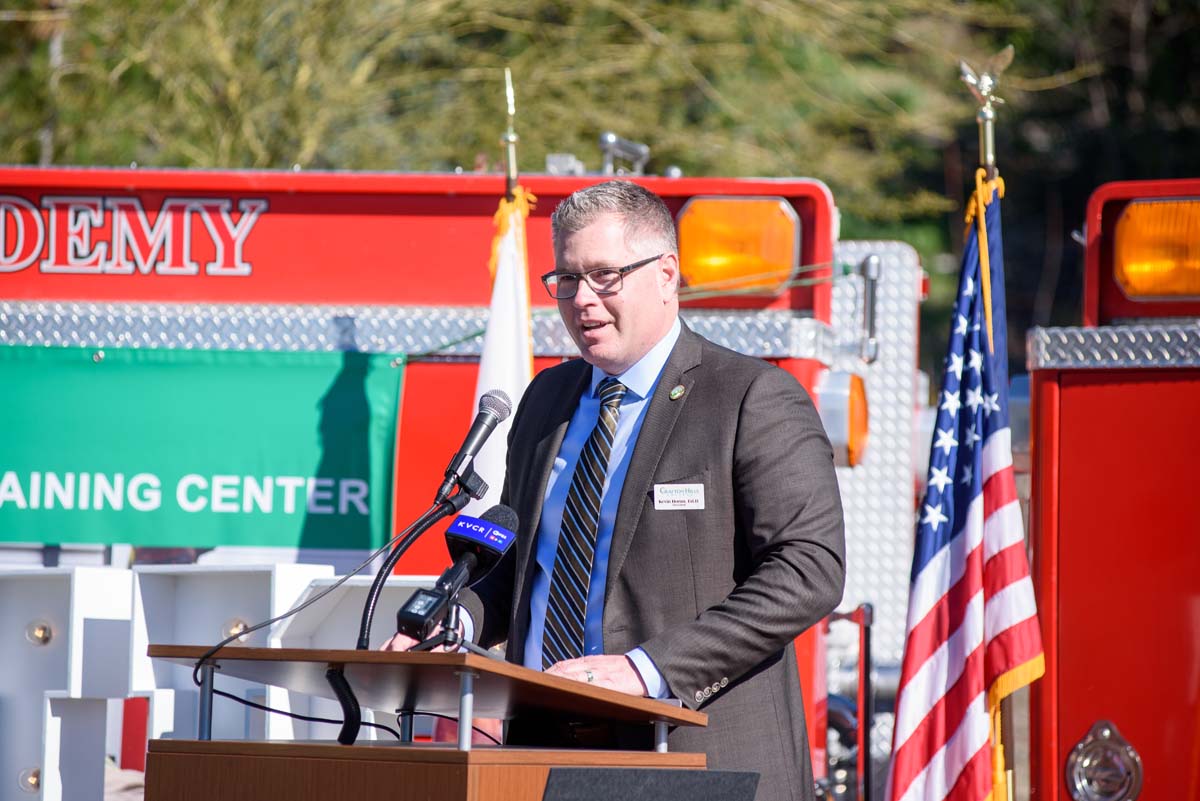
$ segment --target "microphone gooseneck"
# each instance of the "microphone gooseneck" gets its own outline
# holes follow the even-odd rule
[[[412,524],[393,549],[376,575],[364,604],[356,650],[368,650],[369,644],[370,630],[378,600],[386,580],[400,558],[418,537],[439,520],[449,515],[457,513],[465,506],[470,497],[464,493],[459,493],[434,505]]]

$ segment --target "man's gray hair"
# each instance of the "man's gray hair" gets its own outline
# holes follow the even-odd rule
[[[552,236],[555,253],[559,252],[565,237],[580,231],[607,214],[615,214],[622,220],[626,242],[632,249],[678,254],[677,236],[673,216],[660,197],[635,183],[622,180],[611,180],[578,190],[560,202],[551,216]]]

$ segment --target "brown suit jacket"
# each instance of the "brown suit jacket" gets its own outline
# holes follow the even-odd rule
[[[631,458],[612,534],[603,620],[604,653],[623,653],[640,645],[652,659],[674,695],[687,707],[708,712],[710,724],[705,729],[678,728],[669,737],[670,750],[706,752],[710,768],[760,772],[759,801],[812,797],[813,781],[792,639],[828,614],[841,600],[844,578],[843,518],[830,445],[809,396],[793,377],[776,367],[715,345],[684,327],[654,393]],[[478,641],[486,646],[508,639],[508,660],[522,662],[536,552],[534,542],[551,468],[581,394],[589,384],[591,367],[580,359],[540,372],[526,391],[511,428],[504,498],[521,520],[517,544],[493,573],[461,599],[474,618]],[[654,484],[704,484],[704,510],[655,510]],[[683,395],[671,401],[670,391],[683,385]]]

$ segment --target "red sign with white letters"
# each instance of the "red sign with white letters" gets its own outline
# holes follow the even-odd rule
[[[419,175],[54,168],[0,168],[0,297],[15,300],[485,306],[489,302],[490,282],[486,267],[495,230],[493,218],[504,187],[501,175]],[[826,187],[808,179],[638,178],[676,211],[694,195],[775,196],[786,198],[802,221],[800,264],[819,265],[831,262],[835,210]],[[527,224],[531,285],[536,289],[539,275],[553,269],[548,216],[563,196],[599,178],[528,176],[521,182],[539,198]],[[812,309],[819,319],[828,319],[828,287],[801,287],[770,300],[753,302],[757,308]],[[535,305],[553,305],[543,292],[532,293]]]
[[[66,195],[42,195],[39,206],[18,195],[0,196],[0,272],[16,272],[31,268],[43,273],[130,275],[134,273],[165,275],[251,275],[251,264],[244,259],[244,246],[251,232],[268,205],[265,199],[238,200],[235,221],[231,199],[196,197],[169,197],[148,213],[139,197]]]

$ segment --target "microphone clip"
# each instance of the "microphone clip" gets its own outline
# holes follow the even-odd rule
[[[451,471],[447,471],[447,476],[440,486],[434,503],[440,503],[448,498],[456,486],[471,499],[480,500],[487,494],[489,486],[474,470],[473,461],[462,472],[461,476],[452,475]]]
[[[458,481],[459,486],[472,498],[476,500],[482,499],[487,493],[489,489],[489,485],[475,472],[472,464],[472,468]]]

